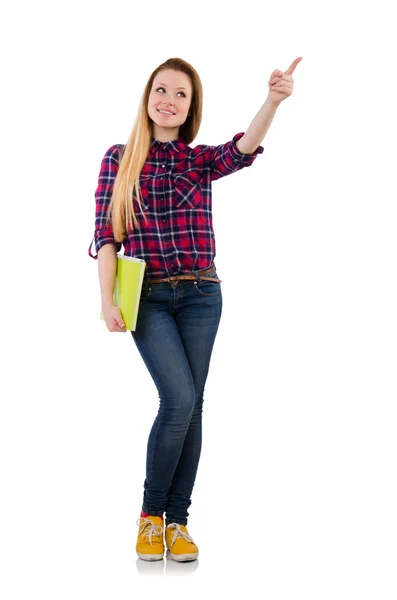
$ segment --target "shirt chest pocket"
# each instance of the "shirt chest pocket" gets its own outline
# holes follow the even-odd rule
[[[143,210],[145,211],[149,209],[150,201],[150,196],[152,184],[152,178],[147,176],[141,176],[139,182],[140,186],[141,202]],[[134,189],[134,210],[139,213],[140,212],[139,205],[137,201],[136,193]]]
[[[193,209],[199,204],[201,199],[202,177],[199,171],[191,170],[175,176],[175,200],[177,208]]]

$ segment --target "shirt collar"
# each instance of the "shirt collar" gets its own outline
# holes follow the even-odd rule
[[[166,151],[171,154],[175,154],[186,149],[187,145],[181,137],[175,140],[165,142],[155,139],[152,135],[151,140],[150,152],[153,153],[159,150]]]

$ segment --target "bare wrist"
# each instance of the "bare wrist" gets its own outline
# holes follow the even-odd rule
[[[276,107],[277,108],[281,103],[282,102],[277,102],[273,100],[271,100],[268,96],[265,102],[265,103],[265,104]]]
[[[113,299],[107,299],[104,301],[102,301],[102,310],[104,311],[114,306],[114,304]]]

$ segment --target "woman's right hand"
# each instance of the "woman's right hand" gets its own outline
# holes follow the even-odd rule
[[[110,332],[125,332],[127,331],[119,308],[115,305],[111,305],[102,309],[103,313],[105,322],[107,327]]]

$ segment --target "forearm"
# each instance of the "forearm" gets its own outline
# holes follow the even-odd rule
[[[117,268],[117,258],[116,245],[112,243],[107,243],[98,250],[98,271],[101,295],[101,299],[102,309],[110,305],[113,305],[113,297],[115,277]]]
[[[238,150],[243,153],[249,154],[253,153],[263,140],[271,124],[278,107],[279,103],[271,102],[267,99],[258,112],[252,121],[246,132],[236,143]]]

